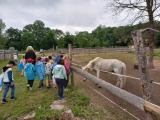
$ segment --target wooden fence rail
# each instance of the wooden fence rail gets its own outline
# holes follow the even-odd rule
[[[131,52],[132,50],[127,47],[96,47],[98,48],[94,47],[96,48],[72,48],[72,52],[73,56],[75,54],[95,54],[104,53],[119,52]],[[64,48],[58,48],[59,53],[68,53],[68,49]]]
[[[98,83],[98,84],[112,93],[117,96],[124,100],[133,105],[139,109],[143,111],[147,110],[148,111],[155,114],[160,115],[160,106],[154,104],[144,100],[144,99],[141,98],[124,90],[117,87],[93,75],[88,73],[89,72],[82,71],[82,70],[71,65],[70,67],[71,69],[72,70],[77,73],[86,78],[93,81],[93,82]]]

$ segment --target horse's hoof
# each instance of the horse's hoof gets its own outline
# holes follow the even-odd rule
[[[95,83],[95,85],[98,85],[98,83]]]
[[[98,84],[98,88],[101,88],[100,84],[99,86]]]
[[[83,78],[83,82],[86,82],[85,78],[84,80]]]

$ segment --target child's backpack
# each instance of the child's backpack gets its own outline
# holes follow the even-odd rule
[[[3,72],[0,76],[0,92],[2,90],[3,82],[4,75]]]
[[[19,71],[23,69],[23,65],[21,61],[19,61],[18,66],[18,71]]]

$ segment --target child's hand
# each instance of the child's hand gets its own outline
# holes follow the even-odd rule
[[[15,83],[11,82],[11,86],[14,86],[14,84]]]

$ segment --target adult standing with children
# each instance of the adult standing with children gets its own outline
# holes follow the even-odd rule
[[[58,92],[59,100],[62,100],[63,98],[63,92],[65,81],[67,78],[66,71],[64,65],[64,60],[61,58],[60,58],[57,63],[57,64],[54,68],[52,72],[55,77],[56,81],[56,83],[58,86]]]
[[[32,58],[33,62],[32,62],[35,66],[36,60],[36,55],[34,50],[32,46],[28,46],[26,50],[25,57],[26,62],[29,58]]]

